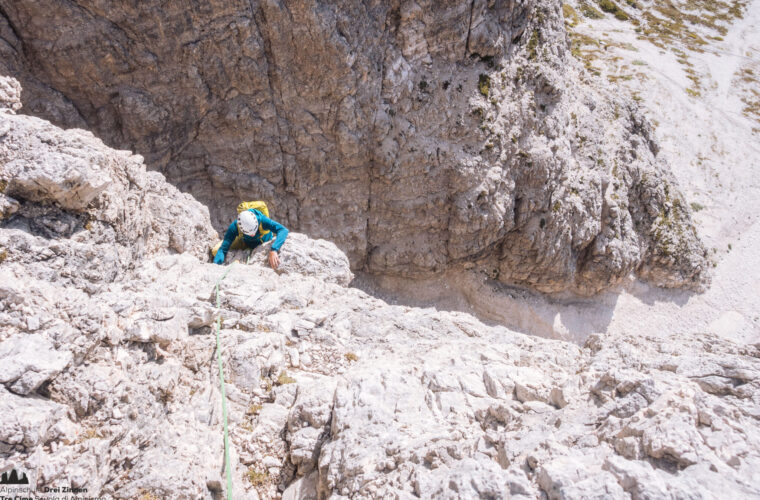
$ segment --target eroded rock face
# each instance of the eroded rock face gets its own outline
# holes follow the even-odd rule
[[[64,126],[87,126],[113,146],[138,151],[170,180],[208,205],[217,228],[224,226],[240,199],[266,199],[274,215],[292,228],[337,242],[355,267],[375,273],[414,276],[470,265],[503,282],[530,286],[545,292],[574,291],[593,294],[634,272],[660,286],[698,288],[705,278],[704,250],[692,227],[689,211],[665,165],[660,164],[650,128],[633,101],[590,79],[568,54],[560,2],[470,0],[365,2],[274,1],[211,1],[200,4],[64,0],[53,2],[1,2],[4,65],[25,82],[26,109]]]
[[[390,305],[344,285],[352,279],[348,258],[331,243],[293,234],[282,249],[282,272],[276,273],[266,265],[266,251],[230,253],[231,269],[209,264],[205,252],[213,232],[203,206],[165,183],[158,173],[146,173],[139,158],[109,149],[82,131],[63,131],[42,120],[0,112],[0,176],[16,210],[0,219],[0,454],[0,470],[21,467],[38,487],[67,485],[88,489],[87,495],[120,498],[218,498],[224,491],[221,403],[212,328],[218,317],[229,412],[234,498],[418,497],[431,498],[683,498],[687,497],[746,498],[760,495],[760,353],[757,345],[737,345],[725,338],[701,333],[593,336],[584,346],[526,336],[501,327],[487,326],[469,315]],[[105,177],[111,179],[84,207],[65,197]],[[191,224],[170,226],[161,216],[173,208],[195,214]],[[80,159],[85,162],[77,177],[67,173]],[[219,282],[221,293],[217,310],[214,290]]]

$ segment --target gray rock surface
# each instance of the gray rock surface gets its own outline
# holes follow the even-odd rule
[[[205,207],[167,184],[159,173],[147,173],[140,157],[110,149],[81,129],[65,131],[39,119],[12,113],[19,92],[6,92],[0,120],[0,175],[3,212],[0,228],[0,470],[18,467],[28,471],[38,487],[68,485],[88,488],[88,495],[110,498],[217,498],[225,492],[221,408],[213,326],[219,317],[231,436],[234,498],[502,498],[760,498],[760,345],[698,330],[676,335],[664,330],[591,336],[582,346],[524,335],[500,326],[487,325],[467,314],[391,305],[346,285],[352,277],[348,258],[331,243],[293,233],[283,248],[280,273],[265,265],[265,251],[231,253],[232,268],[208,264],[208,248],[215,236]],[[487,52],[494,27],[485,21],[471,32],[472,42]],[[226,271],[230,272],[220,284],[220,307],[216,308],[215,286]]]
[[[4,384],[15,393],[24,395],[35,391],[42,383],[55,377],[72,362],[71,352],[64,350],[57,350],[49,338],[37,335],[23,335],[6,338],[0,346],[0,361],[2,368],[0,372],[0,383]],[[34,321],[35,316],[30,316],[27,320],[27,328],[32,331],[38,330],[40,324]]]
[[[0,108],[5,112],[13,113],[22,107],[21,98],[21,86],[15,78],[4,76],[0,76]]]
[[[159,174],[145,172],[139,158],[110,150],[82,131],[62,131],[36,118],[3,113],[0,173],[19,208],[0,224],[3,261],[0,270],[0,402],[5,410],[0,425],[0,468],[19,467],[30,471],[37,486],[71,485],[108,498],[217,498],[225,489],[220,399],[212,324],[220,316],[223,362],[226,374],[235,498],[399,497],[450,498],[617,498],[750,497],[760,495],[760,398],[760,353],[756,345],[740,345],[707,333],[670,337],[667,332],[592,338],[583,346],[525,336],[502,327],[486,326],[467,314],[393,306],[346,286],[351,278],[348,259],[332,244],[293,233],[282,250],[282,272],[273,272],[265,263],[265,251],[231,253],[232,267],[221,285],[220,309],[215,308],[215,285],[227,269],[206,262],[213,232],[203,206],[164,183]],[[102,177],[113,179],[85,204],[70,194]],[[187,224],[167,224],[166,212],[183,213]],[[44,189],[29,189],[24,178],[45,178]],[[69,161],[87,164],[68,178]],[[38,161],[17,167],[31,153]]]
[[[89,132],[78,130],[64,131],[42,120],[22,115],[0,113],[0,120],[6,131],[0,139],[0,183],[3,199],[4,229],[0,242],[6,253],[3,257],[4,265],[24,266],[41,279],[96,285],[106,277],[113,280],[143,259],[160,252],[188,253],[205,258],[217,234],[210,228],[207,208],[166,183],[161,173],[146,172],[142,158],[125,151],[115,151],[106,147]],[[66,244],[56,243],[60,237]]]
[[[133,4],[108,0],[19,2],[0,0],[3,69],[23,80],[26,111],[67,127],[88,127],[112,146],[145,154],[148,165],[209,206],[216,228],[223,228],[240,199],[266,199],[276,219],[305,234],[334,241],[349,257],[353,268],[386,275],[420,276],[469,265],[505,283],[529,286],[544,292],[576,291],[587,295],[614,285],[633,272],[659,286],[699,288],[706,278],[705,250],[693,230],[689,208],[660,158],[651,128],[634,101],[587,74],[569,54],[560,1],[414,1],[214,0],[198,5],[145,1]],[[104,179],[89,176],[92,185],[69,179],[80,187],[80,204],[96,194]]]

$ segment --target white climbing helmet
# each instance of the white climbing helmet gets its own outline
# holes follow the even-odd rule
[[[258,229],[259,222],[257,217],[252,211],[246,210],[240,213],[239,213],[237,221],[239,230],[245,235],[250,236],[256,236]]]

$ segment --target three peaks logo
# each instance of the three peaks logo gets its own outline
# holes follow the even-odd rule
[[[14,468],[9,472],[4,472],[0,480],[0,485],[28,485],[29,481],[26,475],[26,473],[22,472],[20,478],[18,473]]]

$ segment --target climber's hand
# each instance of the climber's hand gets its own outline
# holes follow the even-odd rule
[[[225,257],[225,255],[221,250],[216,253],[213,262],[220,265],[224,263]]]
[[[280,260],[277,252],[275,251],[270,251],[269,254],[269,258],[268,258],[270,266],[275,270],[277,270],[280,264]]]

